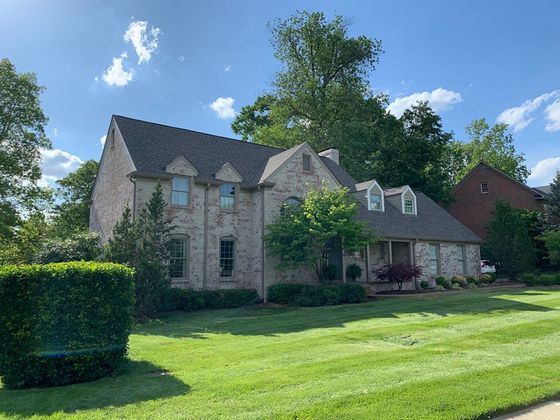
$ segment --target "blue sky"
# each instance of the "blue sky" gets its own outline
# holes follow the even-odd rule
[[[87,159],[99,159],[102,148],[100,139],[106,132],[112,113],[233,137],[230,126],[234,113],[268,89],[280,64],[274,59],[266,24],[276,18],[284,18],[301,9],[324,11],[329,18],[339,13],[351,20],[350,34],[380,38],[385,52],[371,78],[372,90],[390,95],[390,111],[397,114],[418,99],[428,99],[442,117],[445,129],[454,131],[456,139],[465,139],[464,127],[474,119],[484,117],[491,122],[502,121],[510,123],[517,149],[525,153],[528,167],[533,170],[529,185],[549,183],[560,161],[560,2],[552,1],[320,1],[211,1],[197,2],[0,0],[0,57],[8,57],[20,72],[34,71],[46,89],[41,101],[50,120],[48,133],[55,149],[42,154],[45,179],[51,183]]]

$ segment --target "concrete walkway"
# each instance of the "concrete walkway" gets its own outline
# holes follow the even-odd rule
[[[498,417],[494,420],[560,420],[560,401],[554,401],[540,404],[530,408],[528,408],[513,414]]]

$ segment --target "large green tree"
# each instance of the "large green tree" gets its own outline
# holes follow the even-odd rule
[[[53,222],[53,233],[59,237],[64,238],[76,233],[88,230],[89,226],[89,221],[90,207],[92,200],[92,194],[99,163],[93,160],[89,160],[84,163],[76,170],[65,177],[57,181],[59,187],[55,193],[61,201],[55,208],[55,214]]]
[[[348,22],[340,15],[329,22],[322,13],[301,12],[285,20],[278,20],[270,25],[274,55],[284,66],[276,75],[272,85],[272,91],[258,98],[254,104],[243,107],[232,125],[232,129],[243,138],[259,143],[288,148],[307,140],[317,151],[332,147],[342,148],[344,141],[338,134],[366,114],[368,106],[367,99],[371,97],[367,77],[370,71],[374,69],[381,53],[381,42],[364,36],[352,37],[348,36]],[[372,142],[372,136],[366,136],[360,130],[358,142]],[[346,165],[352,174],[355,167]],[[343,164],[348,155],[342,154]]]
[[[363,222],[356,220],[358,210],[356,201],[349,196],[345,188],[330,189],[324,184],[321,188],[312,188],[305,196],[301,205],[294,205],[286,207],[278,219],[273,223],[267,226],[266,240],[270,254],[279,258],[278,270],[285,270],[302,266],[312,267],[319,280],[324,282],[328,277],[327,268],[329,254],[343,248],[349,251],[357,251],[362,249],[368,244],[375,242],[377,238],[372,230]]]
[[[483,246],[482,251],[484,257],[496,263],[498,271],[509,276],[512,279],[516,279],[516,276],[528,270],[534,269],[534,265],[536,258],[536,251],[525,219],[519,210],[511,207],[509,203],[499,200],[496,204],[495,212],[488,228],[488,233],[486,242]]]
[[[473,121],[465,130],[469,137],[468,142],[464,143],[460,142],[455,142],[450,153],[450,159],[453,163],[453,178],[455,182],[459,182],[469,171],[481,161],[483,161],[496,168],[515,179],[521,182],[525,182],[530,173],[525,164],[525,158],[523,153],[518,153],[515,148],[513,136],[509,133],[507,124],[499,123],[491,127],[489,125],[484,118]]]
[[[377,138],[376,151],[372,158],[368,160],[372,168],[371,176],[383,184],[391,186],[408,185],[427,194],[433,199],[441,203],[450,202],[450,191],[452,187],[452,180],[449,174],[450,169],[447,157],[447,150],[450,146],[453,134],[443,130],[440,117],[430,108],[426,102],[419,102],[404,112],[395,128],[389,131],[389,135],[382,135]]]
[[[45,134],[45,127],[48,121],[41,107],[40,96],[44,88],[38,85],[35,74],[31,73],[17,73],[16,68],[8,59],[1,59],[0,64],[0,237],[7,237],[13,234],[13,229],[18,223],[18,210],[22,208],[32,208],[38,197],[42,197],[44,193],[37,183],[41,177],[40,162],[40,148],[50,148],[50,142]]]
[[[560,171],[557,171],[554,178],[552,183],[550,184],[551,190],[549,194],[545,197],[544,214],[544,223],[547,230],[560,230]]]

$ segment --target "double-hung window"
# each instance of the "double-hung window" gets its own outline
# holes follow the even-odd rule
[[[170,258],[169,261],[169,273],[171,278],[187,278],[188,268],[188,238],[174,238],[170,240],[169,247]]]
[[[303,171],[306,172],[311,172],[311,156],[306,154],[303,154],[302,157],[302,161]]]
[[[373,210],[381,211],[382,209],[382,198],[381,194],[370,193],[370,208]]]
[[[435,276],[439,275],[440,271],[439,254],[439,245],[437,244],[429,244],[429,264],[430,274],[434,276]]]
[[[220,242],[220,277],[232,277],[234,272],[235,254],[235,243],[234,239],[221,239]]]
[[[456,250],[457,260],[458,274],[462,275],[466,274],[466,252],[465,245],[457,245]]]
[[[173,206],[189,206],[190,190],[189,179],[186,177],[172,177],[171,204]]]
[[[404,213],[407,214],[414,214],[414,200],[412,199],[404,199]]]
[[[225,183],[220,186],[220,208],[227,210],[234,210],[235,208],[236,188],[236,184]]]

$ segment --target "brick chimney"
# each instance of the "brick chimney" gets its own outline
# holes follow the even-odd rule
[[[339,150],[334,148],[330,148],[318,153],[319,156],[326,157],[330,159],[336,163],[337,165],[341,164],[339,162]]]

